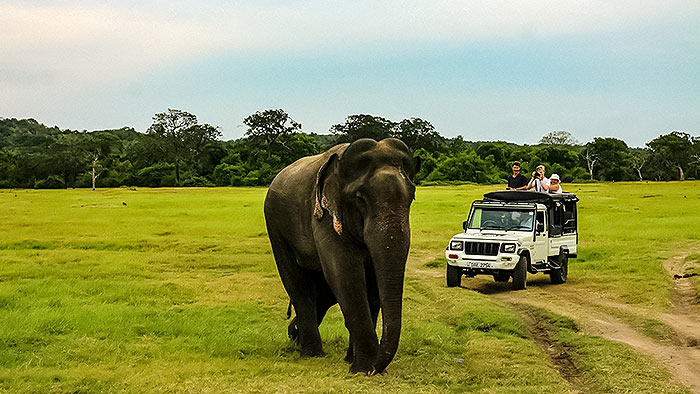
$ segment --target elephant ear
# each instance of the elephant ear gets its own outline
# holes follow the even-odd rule
[[[334,230],[340,235],[342,232],[342,215],[340,207],[340,186],[338,176],[338,165],[340,158],[338,154],[334,152],[321,167],[318,171],[316,178],[314,212],[314,217],[321,222],[326,211],[332,216]]]
[[[414,163],[414,170],[412,176],[413,174],[413,179],[412,179],[415,183],[418,173],[420,172],[421,164],[421,157],[419,156],[415,156],[413,157]]]

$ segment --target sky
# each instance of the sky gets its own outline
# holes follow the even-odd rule
[[[145,132],[155,114],[173,108],[196,114],[200,122],[220,127],[224,139],[240,138],[246,130],[242,119],[257,111],[281,107],[308,132],[324,133],[351,114],[372,114],[396,121],[414,116],[430,121],[444,137],[462,136],[468,140],[497,140],[533,144],[550,131],[567,130],[583,143],[597,136],[622,138],[631,146],[641,146],[657,136],[676,130],[700,136],[700,2],[696,0],[628,1],[533,0],[503,1],[330,0],[150,1],[0,1],[0,117],[33,118],[47,125],[78,130],[95,130],[130,126]]]

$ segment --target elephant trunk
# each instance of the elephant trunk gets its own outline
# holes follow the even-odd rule
[[[374,264],[374,269],[376,277],[383,323],[382,336],[376,361],[374,365],[374,373],[383,373],[388,364],[392,361],[398,347],[402,323],[402,306],[403,286],[405,269],[410,243],[410,229],[408,219],[408,209],[404,212],[396,212],[396,208],[383,210],[375,224],[365,228],[365,240]]]

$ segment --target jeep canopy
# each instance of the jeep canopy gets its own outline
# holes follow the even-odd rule
[[[558,236],[564,234],[569,234],[576,233],[577,229],[577,211],[576,204],[579,200],[574,194],[570,193],[552,194],[521,190],[523,191],[496,191],[484,194],[484,201],[517,202],[530,202],[539,203],[545,205],[549,214],[549,226],[550,236]]]
[[[557,202],[576,202],[580,200],[574,194],[570,193],[552,194],[540,192],[520,190],[501,190],[484,194],[484,201],[506,201],[529,202],[541,203],[549,207],[553,206]]]

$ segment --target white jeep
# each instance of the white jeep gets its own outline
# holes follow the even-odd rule
[[[568,259],[577,257],[577,197],[572,193],[552,194],[528,191],[498,191],[484,194],[484,199],[473,201],[467,220],[463,222],[464,232],[453,236],[446,249],[447,266],[446,279],[448,287],[460,286],[462,276],[473,277],[477,275],[492,275],[497,282],[506,282],[512,277],[512,289],[517,290],[525,289],[527,273],[549,273],[552,283],[559,284],[566,282],[568,273]]]

